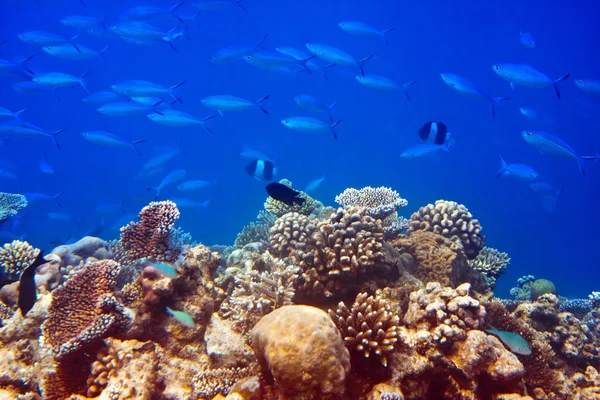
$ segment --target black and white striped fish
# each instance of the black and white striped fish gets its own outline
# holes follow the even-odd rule
[[[446,143],[449,141],[451,134],[447,129],[447,127],[443,122],[430,121],[425,123],[423,127],[419,129],[418,133],[421,139],[430,144],[434,144],[441,145]]]

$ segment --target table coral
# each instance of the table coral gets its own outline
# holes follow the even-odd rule
[[[482,228],[478,220],[474,219],[472,215],[465,206],[452,201],[440,200],[436,200],[435,205],[429,204],[421,208],[410,217],[407,233],[419,230],[431,231],[448,238],[455,236],[459,237],[463,245],[466,256],[470,259],[475,259],[484,246],[485,236],[481,234]]]
[[[383,220],[407,205],[408,201],[400,197],[396,191],[386,187],[379,187],[375,188],[368,186],[359,190],[354,188],[347,188],[340,194],[336,196],[335,201],[341,206],[345,208],[358,207],[365,208],[367,214],[374,218]]]
[[[25,208],[28,204],[27,200],[25,196],[20,194],[15,194],[0,192],[0,222],[1,222],[17,214],[21,209]]]
[[[174,262],[181,252],[180,248],[174,247],[171,238],[171,234],[180,213],[175,203],[171,201],[162,201],[160,202],[152,202],[147,206],[143,208],[139,214],[140,222],[130,222],[127,226],[121,228],[121,242],[123,247],[127,252],[127,258],[131,261],[142,258],[149,258],[156,261],[167,261]]]
[[[345,390],[345,380],[350,368],[350,357],[338,329],[325,312],[310,306],[293,305],[280,308],[262,318],[252,331],[251,336],[253,349],[265,372],[272,375],[276,386],[285,398],[319,399],[343,394]]]
[[[0,247],[0,281],[10,282],[18,280],[22,271],[32,264],[38,256],[41,250],[35,248],[25,241],[15,240],[10,243],[7,243]]]

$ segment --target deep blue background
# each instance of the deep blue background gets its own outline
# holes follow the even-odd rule
[[[488,237],[487,244],[509,253],[513,261],[498,285],[498,293],[505,296],[517,278],[528,273],[554,280],[563,295],[582,296],[599,288],[600,270],[597,259],[600,219],[598,209],[600,166],[587,162],[587,178],[581,177],[575,163],[540,155],[520,138],[520,129],[540,127],[519,115],[518,106],[527,105],[553,118],[558,127],[551,130],[584,154],[594,154],[600,148],[598,106],[572,83],[572,79],[561,84],[562,100],[558,100],[551,89],[518,88],[514,91],[490,69],[493,63],[528,63],[555,79],[570,71],[573,78],[600,78],[598,7],[587,1],[509,1],[495,2],[455,1],[425,1],[419,2],[315,0],[244,1],[247,13],[236,7],[203,13],[186,31],[191,40],[180,38],[178,54],[163,42],[151,47],[136,47],[115,37],[104,40],[84,35],[77,41],[97,50],[109,46],[102,61],[67,61],[56,59],[17,38],[17,34],[30,30],[43,30],[71,37],[77,32],[57,22],[61,17],[76,14],[89,15],[115,23],[121,13],[139,2],[87,0],[88,9],[75,0],[4,1],[0,18],[0,51],[7,60],[37,54],[28,66],[36,72],[60,71],[78,75],[91,71],[86,80],[91,91],[109,90],[111,84],[125,79],[143,79],[169,86],[185,80],[178,92],[185,103],[175,108],[202,117],[213,113],[199,102],[208,95],[229,94],[256,100],[269,93],[269,117],[256,110],[228,114],[208,122],[214,136],[199,128],[171,128],[155,124],[145,117],[109,117],[80,101],[86,93],[81,87],[59,89],[60,102],[50,94],[28,97],[12,91],[13,79],[0,76],[0,105],[13,110],[28,108],[22,118],[51,131],[66,129],[59,137],[61,152],[48,139],[10,139],[0,158],[19,166],[20,183],[0,178],[0,191],[56,193],[64,189],[63,210],[82,220],[64,223],[50,219],[46,212],[59,210],[54,202],[29,206],[17,233],[27,232],[27,240],[39,247],[85,233],[101,220],[94,210],[99,203],[124,201],[126,213],[136,213],[153,198],[145,187],[157,185],[162,176],[145,183],[132,179],[148,158],[182,142],[188,154],[178,157],[169,168],[186,168],[188,179],[218,179],[221,191],[209,189],[192,197],[198,201],[212,200],[207,209],[183,209],[180,225],[203,243],[232,243],[237,232],[255,217],[265,198],[264,184],[249,177],[243,170],[248,161],[238,156],[244,144],[277,154],[278,178],[289,178],[300,188],[324,174],[327,179],[314,195],[329,205],[345,187],[390,186],[410,201],[405,216],[437,198],[463,202],[481,222]],[[417,80],[410,90],[413,101],[408,103],[401,92],[378,92],[355,82],[356,67],[334,67],[328,70],[329,83],[320,74],[295,76],[259,70],[243,62],[214,65],[207,60],[220,49],[233,45],[250,45],[267,33],[266,47],[291,46],[303,49],[306,42],[325,43],[341,48],[358,58],[376,54],[365,66],[366,73],[381,74],[400,83]],[[327,103],[340,102],[332,114],[341,119],[336,142],[330,135],[312,136],[287,130],[280,122],[283,117],[309,115],[294,104],[294,95],[311,94]],[[526,183],[510,179],[495,180],[499,155],[509,162],[525,162],[539,171],[543,180],[563,190],[556,214],[544,212]],[[457,141],[451,152],[437,159],[399,160],[400,151],[420,142],[416,132],[426,120],[445,121]],[[509,96],[513,99],[497,106],[496,119],[492,119],[488,104],[464,97],[445,85],[438,74],[450,71],[471,80],[493,96]],[[81,130],[108,130],[131,140],[147,139],[140,147],[143,158],[128,149],[101,148],[82,139]],[[353,37],[336,26],[342,20],[360,20],[382,29],[396,28],[388,34],[390,48],[376,38]],[[532,32],[538,44],[533,50],[519,44],[520,30]],[[51,177],[41,173],[37,164],[44,153],[57,172]],[[175,186],[164,191],[162,197],[181,196]],[[193,14],[192,1],[180,8],[183,14]],[[118,231],[104,231],[104,238],[117,238]],[[161,26],[168,30],[176,22],[167,18]],[[148,3],[170,7],[176,2],[158,1]],[[106,219],[107,228],[118,218],[118,214]]]

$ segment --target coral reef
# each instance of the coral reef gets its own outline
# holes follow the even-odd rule
[[[481,272],[489,288],[494,290],[496,281],[505,271],[510,261],[508,254],[489,247],[484,247],[476,258],[468,261],[469,266],[474,270]]]
[[[121,228],[121,243],[126,252],[127,259],[131,261],[142,258],[148,258],[158,261],[167,261],[172,262],[176,260],[183,249],[174,246],[172,239],[172,231],[176,221],[179,217],[180,213],[175,203],[171,201],[163,201],[159,202],[153,202],[143,208],[139,214],[140,222],[132,222],[126,226]]]
[[[556,288],[554,284],[550,281],[545,279],[537,279],[531,283],[530,288],[530,296],[531,300],[537,300],[541,296],[545,294],[556,294]]]
[[[0,222],[1,222],[15,215],[22,209],[28,206],[27,200],[25,196],[20,194],[15,194],[0,192]]]
[[[304,203],[300,204],[295,203],[290,205],[284,203],[271,197],[267,198],[264,204],[264,208],[266,212],[278,218],[290,212],[296,212],[303,215],[314,217],[318,216],[324,207],[322,203],[314,199],[304,192],[299,192],[298,197],[304,199]],[[288,179],[283,179],[278,182],[292,188],[293,188],[292,184]]]
[[[383,220],[395,213],[401,208],[407,205],[408,201],[400,197],[396,191],[386,187],[379,187],[375,188],[368,186],[359,190],[354,188],[349,188],[345,190],[340,194],[335,197],[335,201],[341,206],[345,208],[358,207],[365,208],[366,214],[374,218]]]
[[[481,233],[482,228],[477,219],[474,219],[472,215],[465,206],[452,201],[438,200],[433,204],[422,207],[410,217],[407,233],[422,230],[430,231],[441,235],[447,238],[457,236],[463,244],[464,251],[468,259],[475,259],[484,246],[485,238]]]
[[[4,246],[0,247],[0,283],[5,282],[10,282],[18,280],[21,272],[34,262],[41,250],[35,248],[25,241],[15,240],[13,242],[4,244]]]

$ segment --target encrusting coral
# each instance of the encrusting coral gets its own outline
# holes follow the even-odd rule
[[[176,221],[179,217],[180,213],[175,203],[171,201],[162,201],[160,202],[153,202],[143,208],[139,214],[140,222],[130,222],[127,226],[121,228],[121,236],[120,240],[123,247],[127,253],[127,259],[131,261],[142,258],[148,258],[158,261],[167,261],[172,262],[176,260],[182,249],[178,247],[174,247],[171,235]]]
[[[0,282],[5,281],[11,282],[19,279],[21,272],[34,262],[41,250],[35,248],[25,241],[15,240],[10,243],[7,243],[0,247]]]
[[[452,201],[438,200],[433,204],[422,207],[410,217],[407,233],[419,230],[431,231],[447,238],[457,236],[463,244],[465,255],[470,259],[475,259],[484,246],[485,236],[481,234],[482,228],[477,219],[474,219],[472,215],[465,206]]]
[[[20,194],[14,194],[10,193],[0,192],[0,222],[1,222],[15,215],[22,209],[28,206],[27,200],[25,196]]]

